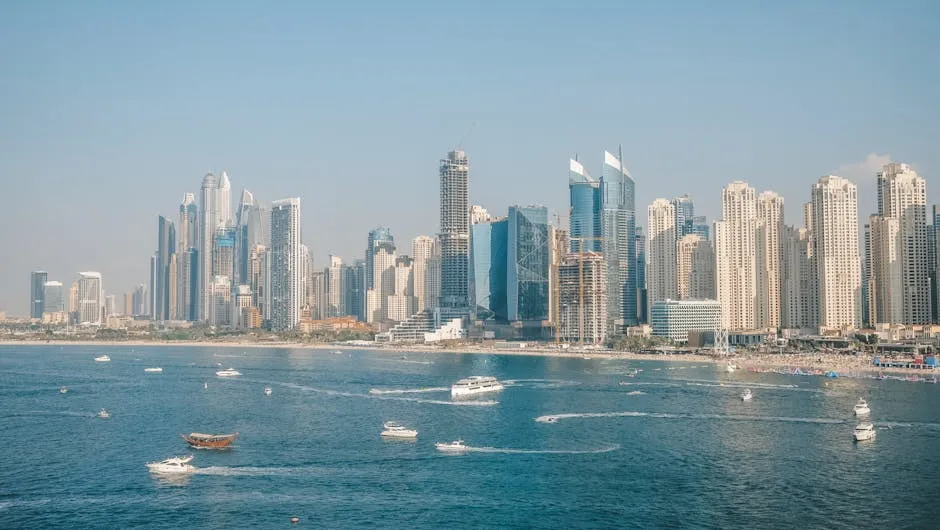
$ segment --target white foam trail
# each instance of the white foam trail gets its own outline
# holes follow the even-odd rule
[[[632,392],[628,392],[627,395],[645,395],[646,393],[642,391],[630,391]]]
[[[535,450],[519,449],[467,446],[467,452],[488,453],[515,454],[597,454],[611,452],[620,449],[620,444],[615,444],[605,448],[590,450]]]
[[[370,389],[369,393],[375,395],[397,394],[414,393],[421,393],[444,392],[451,390],[446,387],[429,387],[431,388],[407,389],[378,389],[374,388]]]
[[[846,424],[845,420],[829,418],[811,418],[768,416],[701,414],[669,413],[664,413],[633,411],[624,411],[620,412],[592,413],[568,413],[538,416],[535,421],[543,423],[554,423],[560,420],[579,418],[640,417],[646,417],[666,419],[698,419],[744,421],[757,421],[799,423],[834,424]]]
[[[314,473],[317,469],[313,468],[283,467],[235,467],[214,466],[203,468],[196,468],[193,474],[220,476],[276,476],[299,475],[306,475]]]
[[[434,400],[415,398],[396,396],[388,396],[368,394],[361,394],[322,389],[291,383],[275,383],[286,387],[334,396],[386,400],[405,401],[428,404],[436,404],[452,406],[493,406],[498,404],[498,401],[456,401]]]

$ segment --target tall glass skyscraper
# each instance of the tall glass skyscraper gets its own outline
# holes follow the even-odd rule
[[[30,318],[41,319],[44,311],[44,302],[45,298],[44,291],[44,286],[48,279],[48,273],[44,271],[35,271],[31,273],[30,292]]]
[[[551,243],[547,208],[540,206],[510,206],[508,219],[507,280],[507,316],[510,321],[528,321],[547,320],[549,316],[550,294],[549,288],[551,260]]]
[[[600,186],[602,201],[601,219],[602,251],[607,263],[608,279],[608,317],[614,325],[611,329],[616,331],[620,327],[638,324],[636,299],[637,285],[635,227],[635,182],[622,163],[622,154],[617,157],[606,151]]]
[[[394,254],[396,249],[395,245],[394,238],[389,228],[385,227],[378,227],[369,232],[367,242],[367,246],[365,254],[365,291],[375,288],[374,270],[374,260],[375,254],[379,248],[385,248],[390,254]]]
[[[471,258],[470,262],[472,287],[470,291],[476,319],[483,320],[494,319],[504,321],[508,319],[507,306],[507,273],[508,219],[500,219],[473,224],[471,228]]]
[[[694,233],[694,203],[692,199],[688,194],[683,196],[674,198],[672,201],[675,211],[675,218],[676,236],[677,240],[686,235]]]
[[[258,245],[267,245],[264,217],[264,210],[255,200],[252,193],[248,190],[243,190],[239,205],[236,212],[235,227],[235,235],[233,285],[249,284],[249,267],[251,251]]]
[[[602,203],[600,183],[588,174],[581,163],[572,159],[569,163],[570,224],[570,251],[574,253],[591,251],[599,252],[601,248],[601,207]]]
[[[440,223],[441,231],[439,237],[441,245],[441,284],[440,307],[469,310],[469,249],[470,239],[469,170],[469,162],[464,150],[457,149],[449,153],[447,158],[440,160]]]
[[[174,223],[170,220],[163,216],[158,216],[158,243],[153,280],[154,284],[151,288],[151,297],[153,298],[151,319],[160,321],[167,320],[175,313],[175,307],[171,307],[171,294],[171,289],[175,290],[178,286],[170,284],[170,270],[171,254],[176,253],[176,236]]]
[[[270,308],[271,330],[278,331],[293,329],[301,318],[301,308],[304,301],[303,269],[302,265],[304,258],[301,240],[300,197],[273,201],[271,210],[270,291]]]

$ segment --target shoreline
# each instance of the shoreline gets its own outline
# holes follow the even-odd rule
[[[874,367],[871,363],[873,358],[867,356],[853,356],[813,352],[808,353],[760,354],[722,358],[699,354],[672,354],[662,355],[621,352],[566,351],[539,349],[496,349],[423,347],[419,345],[398,346],[333,343],[305,343],[283,342],[269,343],[247,342],[159,341],[130,340],[126,341],[65,340],[0,340],[0,347],[22,346],[26,347],[43,346],[155,347],[208,348],[283,349],[306,350],[344,350],[371,351],[394,354],[409,353],[426,353],[492,355],[508,355],[553,358],[579,358],[590,360],[658,361],[667,362],[698,362],[718,365],[735,364],[739,370],[758,372],[774,369],[812,369],[837,372],[840,377],[855,377],[876,376],[880,374],[913,375],[940,375],[940,370],[930,369]]]

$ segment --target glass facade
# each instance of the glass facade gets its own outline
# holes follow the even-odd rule
[[[384,247],[391,253],[395,252],[394,238],[389,228],[385,227],[378,227],[369,232],[368,237],[365,262],[364,290],[372,289],[376,288],[373,276],[374,262],[374,257],[376,252],[379,247]]]
[[[44,271],[35,271],[31,273],[30,290],[30,317],[36,319],[42,318],[42,314],[45,310],[44,305],[44,286],[48,279],[48,274]]]
[[[475,319],[484,320],[494,319],[504,321],[508,319],[507,306],[508,219],[473,224],[471,228],[471,280],[473,284],[471,290],[472,302],[476,315]]]
[[[591,251],[599,253],[601,246],[601,241],[592,239],[601,236],[601,205],[602,201],[600,183],[589,176],[579,162],[571,159],[569,171],[570,215],[570,234],[571,238],[570,251],[574,253]],[[578,238],[586,239],[579,242]]]
[[[551,260],[551,244],[547,208],[540,206],[520,207],[511,205],[508,218],[507,287],[508,317],[509,321],[526,321],[547,320],[549,316],[549,284]]]
[[[672,200],[675,212],[675,223],[677,240],[686,235],[694,233],[694,203],[691,197],[687,195],[683,195]]]
[[[606,152],[600,186],[602,200],[601,221],[602,251],[608,266],[608,316],[615,326],[629,326],[638,324],[637,311],[637,272],[635,264],[636,255],[635,182],[623,166],[622,157]]]

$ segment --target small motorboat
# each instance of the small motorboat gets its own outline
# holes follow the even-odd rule
[[[737,370],[737,366],[731,363],[728,363],[726,367],[726,372],[731,373],[735,372]]]
[[[95,363],[96,362],[110,362],[111,358],[107,355],[101,355],[94,358]]]
[[[105,409],[103,408],[95,415],[99,418],[103,419],[107,419],[111,417],[111,414]]]
[[[418,433],[416,430],[406,428],[405,426],[393,421],[388,421],[383,424],[384,429],[381,433],[381,436],[385,437],[394,438],[413,439],[417,437]]]
[[[633,370],[627,372],[625,375],[628,377],[634,378],[637,377],[637,376],[639,372],[637,369],[631,369]]]
[[[435,444],[435,446],[438,451],[452,453],[462,453],[468,451],[469,448],[463,444],[463,441],[459,439],[448,443],[440,442]]]
[[[264,395],[267,396],[273,395],[272,394],[272,388],[268,386],[269,387],[265,387],[264,391]]]
[[[865,399],[860,397],[858,401],[854,407],[854,414],[857,416],[861,416],[870,414],[870,409]]]
[[[216,372],[216,375],[220,377],[235,377],[243,375],[232,367],[228,369],[222,370]]]
[[[148,367],[143,370],[147,373],[162,373],[163,371],[162,367]]]
[[[204,381],[204,389],[208,390],[208,386],[207,381]]]
[[[857,425],[855,429],[853,434],[855,441],[864,441],[873,439],[875,437],[876,433],[872,423],[868,422],[864,422]]]
[[[342,351],[338,350],[334,350],[330,353],[337,355],[342,355],[343,353]]]
[[[752,391],[749,389],[745,389],[740,396],[743,402],[744,401],[748,401],[752,399],[753,395],[752,396]]]
[[[66,394],[69,390],[69,388],[65,386],[61,386],[63,387],[60,387],[59,392],[61,394]]]
[[[188,463],[194,458],[191,455],[186,457],[177,457],[171,458],[158,462],[147,463],[146,466],[151,473],[158,474],[184,474],[194,472],[196,468]]]
[[[222,435],[198,433],[183,434],[179,435],[193,448],[212,449],[228,449],[236,439],[239,433],[230,434],[220,434]]]

